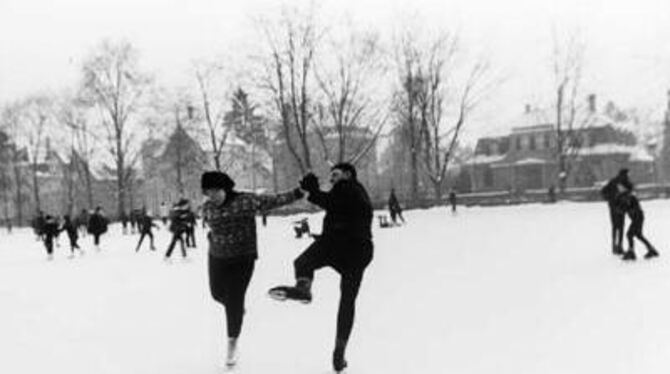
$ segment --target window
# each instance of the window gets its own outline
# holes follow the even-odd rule
[[[536,148],[536,140],[535,136],[531,135],[529,137],[529,149],[531,150],[535,150]]]
[[[547,148],[545,149],[551,148],[551,143],[550,134],[548,133],[546,134],[544,134],[544,148]]]
[[[522,150],[522,144],[521,137],[517,137],[516,140],[516,150],[518,151]]]

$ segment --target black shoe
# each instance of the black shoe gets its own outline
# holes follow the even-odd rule
[[[623,248],[622,250],[621,246],[614,246],[612,252],[613,254],[618,256],[619,255],[623,255],[624,253]]]
[[[622,260],[628,260],[632,261],[636,260],[636,256],[634,252],[635,251],[630,250],[624,253]]]
[[[659,253],[654,249],[649,249],[647,253],[646,253],[644,257],[645,259],[649,259],[660,256],[659,255]]]
[[[276,286],[278,287],[271,288],[268,293],[274,300],[284,301],[288,299],[292,300],[299,301],[306,304],[312,302],[312,296],[310,291],[308,288],[295,286]]]
[[[339,373],[347,367],[347,362],[344,357],[344,349],[336,348],[333,353],[333,363],[332,361],[334,371],[338,373]]]

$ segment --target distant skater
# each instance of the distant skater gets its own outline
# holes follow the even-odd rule
[[[608,181],[606,185],[600,191],[602,198],[607,201],[608,205],[611,225],[612,251],[613,255],[621,255],[624,253],[622,245],[625,220],[625,212],[621,209],[621,205],[616,203],[621,188],[632,192],[634,187],[628,176],[628,169],[625,168],[620,170],[616,176]]]
[[[397,222],[398,217],[404,225],[405,221],[402,213],[402,209],[398,200],[395,193],[395,189],[391,189],[390,195],[388,201],[388,207],[391,220],[395,226]]]
[[[59,231],[58,220],[57,222],[56,218],[50,215],[46,215],[43,222],[42,229],[42,236],[45,246],[48,260],[53,260],[53,256],[54,238],[58,235]]]
[[[456,214],[457,212],[457,196],[454,190],[452,190],[454,189],[450,190],[448,197],[449,203],[451,206],[451,210],[452,214]]]
[[[82,251],[77,242],[78,240],[78,229],[74,222],[71,219],[69,215],[65,215],[62,230],[67,233],[70,244],[70,249],[71,251],[70,258],[74,258],[75,254],[75,249],[82,255],[84,254],[83,249]]]
[[[172,239],[165,254],[164,260],[169,261],[170,257],[178,241],[179,242],[182,255],[184,259],[188,256],[185,247],[185,240],[188,230],[188,200],[182,198],[173,208],[170,213],[170,223],[169,230],[173,233]]]
[[[216,171],[203,173],[201,180],[202,190],[207,199],[203,206],[203,217],[210,229],[208,236],[209,243],[208,266],[210,291],[213,298],[225,308],[228,341],[225,365],[232,368],[237,362],[237,345],[243,322],[246,291],[254,272],[255,262],[258,257],[257,242],[256,214],[284,205],[290,204],[303,196],[302,190],[298,189],[276,195],[264,195],[239,192],[234,189],[235,183],[227,174]]]
[[[328,192],[321,191],[317,177],[311,173],[305,176],[300,184],[302,189],[308,192],[308,200],[325,210],[322,233],[294,262],[295,286],[280,286],[272,288],[269,292],[272,297],[279,300],[290,299],[310,304],[312,298],[311,288],[315,271],[326,266],[331,267],[340,274],[340,296],[338,312],[335,345],[332,356],[332,364],[335,371],[340,373],[347,365],[345,353],[354,322],[356,301],[365,270],[373,258],[373,246],[371,230],[373,212],[370,199],[364,187],[358,182],[354,166],[348,163],[340,163],[332,166],[330,180],[332,187]]]
[[[93,214],[88,218],[88,231],[93,237],[93,243],[97,251],[100,251],[100,239],[103,234],[107,232],[108,228],[108,220],[105,216],[102,207],[98,206],[95,210]]]
[[[630,190],[624,190],[617,198],[617,203],[622,211],[629,215],[631,222],[626,234],[628,245],[628,249],[623,256],[623,260],[635,260],[636,258],[634,247],[634,239],[637,238],[646,246],[647,252],[643,258],[647,259],[659,256],[658,252],[643,234],[644,214],[638,199]]]
[[[137,225],[140,236],[136,249],[136,252],[138,252],[145,237],[148,236],[150,240],[150,250],[155,252],[154,238],[152,228],[158,227],[153,221],[151,215],[144,211],[143,211],[140,216],[137,220]]]

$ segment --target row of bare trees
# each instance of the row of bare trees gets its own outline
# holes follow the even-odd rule
[[[378,32],[357,30],[351,25],[342,26],[343,32],[332,32],[329,25],[320,22],[315,11],[311,9],[305,13],[285,9],[278,18],[259,22],[262,44],[260,51],[251,57],[255,63],[241,79],[231,72],[235,68],[220,61],[193,63],[191,85],[172,94],[157,87],[151,75],[141,68],[138,50],[126,42],[103,41],[83,59],[79,81],[73,92],[36,96],[4,105],[1,128],[16,145],[6,158],[14,160],[13,167],[3,167],[2,184],[13,184],[14,206],[20,211],[28,185],[37,210],[41,206],[38,178],[49,139],[64,161],[63,190],[70,209],[83,194],[87,208],[95,206],[93,164],[102,164],[116,184],[117,214],[126,211],[137,175],[141,144],[150,132],[179,128],[196,138],[216,169],[225,170],[241,158],[226,156],[227,145],[233,134],[250,146],[253,182],[263,154],[272,154],[271,145],[283,144],[293,159],[274,162],[292,162],[301,173],[311,170],[317,157],[329,164],[345,161],[356,163],[375,150],[382,134],[403,133],[395,152],[409,152],[408,166],[413,199],[418,199],[420,178],[430,180],[438,200],[462,132],[469,122],[471,113],[491,86],[491,72],[485,60],[468,58],[456,35],[444,32],[428,38],[405,30],[396,41],[383,41]],[[179,191],[183,192],[182,172],[187,157],[180,141],[174,159]],[[14,172],[27,165],[31,171],[28,179]]]

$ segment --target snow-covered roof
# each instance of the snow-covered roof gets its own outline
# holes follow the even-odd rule
[[[528,165],[539,164],[543,164],[547,163],[547,161],[542,159],[536,158],[532,158],[528,158],[520,159],[513,163],[516,165]]]
[[[485,164],[489,163],[498,162],[504,159],[506,155],[486,155],[478,154],[480,155],[476,155],[466,162],[466,164]]]

